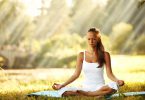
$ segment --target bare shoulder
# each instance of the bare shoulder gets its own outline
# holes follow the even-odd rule
[[[79,52],[77,58],[81,61],[83,61],[84,52],[80,51],[82,52]]]
[[[104,53],[105,59],[110,59],[110,53],[106,51]]]
[[[104,51],[104,55],[106,56],[110,56],[110,53],[106,51]]]

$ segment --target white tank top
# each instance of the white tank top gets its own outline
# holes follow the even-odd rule
[[[90,63],[85,60],[85,50],[84,52],[84,56],[82,68],[82,71],[84,75],[84,81],[82,85],[82,87],[64,87],[59,90],[58,91],[60,96],[66,91],[74,91],[78,90],[89,91],[94,91],[98,90],[103,86],[105,86],[104,75],[103,77],[104,71],[104,66],[103,66],[99,68],[98,67],[99,64],[97,62],[95,63]],[[114,89],[118,90],[118,88],[116,82],[111,82],[107,84],[109,87]]]
[[[99,64],[97,62],[93,63],[90,63],[86,61],[85,56],[85,50],[84,53],[84,57],[83,62],[82,69],[84,76],[83,88],[84,88],[85,90],[92,91],[96,90],[105,85],[104,77],[103,73],[104,75],[104,66],[103,66],[99,68],[98,67]]]

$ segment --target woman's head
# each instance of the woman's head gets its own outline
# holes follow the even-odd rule
[[[91,47],[96,48],[97,52],[97,56],[99,64],[99,67],[103,66],[104,62],[105,64],[104,55],[104,47],[101,40],[101,37],[99,29],[94,28],[90,28],[87,33],[87,37],[88,45]]]
[[[99,40],[100,36],[100,31],[98,29],[94,28],[90,28],[87,33],[87,37],[88,45],[92,47],[95,47],[96,46],[100,39]]]

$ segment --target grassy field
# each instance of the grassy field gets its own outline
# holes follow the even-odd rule
[[[54,68],[51,68],[47,69],[35,69],[11,70],[5,70],[1,69],[0,72],[0,100],[47,100],[96,100],[96,98],[94,97],[74,97],[56,98],[40,97],[36,98],[32,97],[31,98],[26,97],[26,94],[39,91],[48,90],[52,90],[52,88],[51,87],[54,82],[61,83],[68,79],[72,74],[74,71],[74,69],[68,69],[64,68],[60,69]],[[119,79],[123,79],[125,81],[125,85],[122,87],[120,89],[121,92],[126,92],[141,91],[145,91],[145,56],[131,56],[117,55],[113,55],[112,58],[112,68],[114,73]],[[112,100],[145,100],[145,97],[141,96],[131,96],[129,97],[121,97],[115,98]],[[82,75],[81,75],[79,79],[78,79],[69,86],[78,86],[80,85],[83,78]],[[106,82],[109,82],[110,80],[108,80],[105,74],[105,78]]]

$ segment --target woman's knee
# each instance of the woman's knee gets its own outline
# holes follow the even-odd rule
[[[118,90],[113,89],[109,87],[107,91],[107,94],[111,94],[116,92]]]
[[[101,88],[101,90],[106,91],[107,95],[109,93],[113,93],[117,91],[116,90],[109,87],[109,86],[105,86]]]

